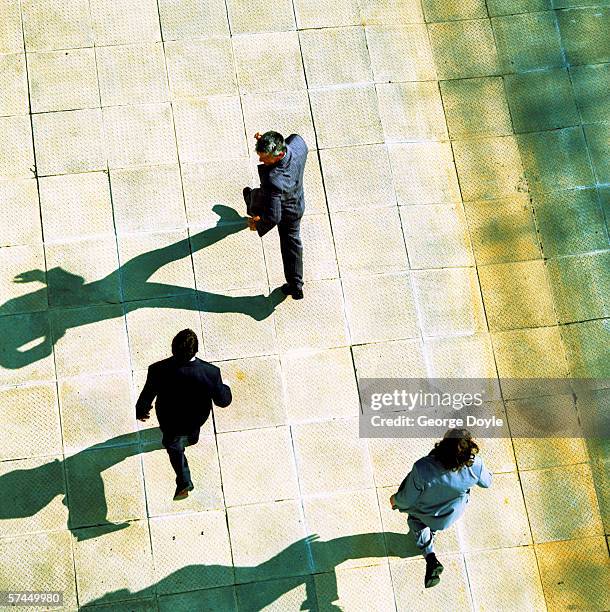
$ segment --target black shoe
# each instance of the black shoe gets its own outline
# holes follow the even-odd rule
[[[434,553],[431,553],[426,556],[425,588],[429,588],[437,585],[440,581],[440,575],[444,569],[443,565],[439,562]]]
[[[304,295],[302,290],[294,287],[287,283],[281,286],[281,290],[284,295],[288,295],[292,296],[292,298],[296,300],[303,299]]]
[[[173,499],[175,501],[182,500],[187,498],[190,491],[194,489],[194,484],[190,484],[186,486],[177,486]]]

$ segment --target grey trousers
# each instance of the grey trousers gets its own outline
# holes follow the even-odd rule
[[[282,257],[285,280],[290,286],[298,289],[302,289],[303,283],[303,253],[302,242],[300,236],[300,228],[301,216],[297,216],[299,213],[292,210],[282,211],[282,218],[278,226],[278,230],[280,241],[280,248]],[[249,190],[246,188],[243,193],[248,215],[253,216],[262,214],[261,207],[258,201],[259,188]]]
[[[411,532],[415,538],[416,546],[421,550],[424,557],[429,554],[434,552],[433,540],[436,532],[431,530],[431,529],[415,516],[409,515],[407,521]]]

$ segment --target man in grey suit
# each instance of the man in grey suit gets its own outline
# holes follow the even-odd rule
[[[262,237],[277,224],[286,283],[281,288],[283,293],[297,299],[303,299],[303,271],[302,244],[300,236],[300,222],[304,212],[303,177],[308,148],[302,137],[294,133],[285,140],[279,132],[269,131],[263,134],[255,133],[256,149],[260,162],[258,169],[261,188],[252,189],[248,187],[244,188],[243,193],[250,219],[248,227]]]
[[[406,477],[395,494],[390,497],[390,503],[393,509],[408,513],[408,525],[415,538],[417,547],[421,550],[426,560],[425,588],[429,588],[440,582],[440,575],[444,568],[435,556],[433,542],[436,531],[446,529],[462,515],[469,499],[470,489],[474,484],[487,489],[491,484],[491,476],[478,453],[479,449],[468,430],[464,429],[451,429],[445,433],[443,438],[428,455],[415,462],[410,473]]]

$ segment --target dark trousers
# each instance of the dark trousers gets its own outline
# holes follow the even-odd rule
[[[284,273],[286,281],[290,286],[298,289],[302,289],[303,283],[303,253],[302,244],[300,236],[300,218],[295,219],[291,218],[287,219],[282,218],[278,226],[278,231],[280,240],[280,244]]]
[[[166,450],[169,456],[170,462],[176,474],[176,482],[177,486],[182,488],[192,485],[191,477],[187,459],[184,452],[185,447],[198,443],[200,430],[198,429],[186,435],[163,434],[162,443]]]
[[[282,212],[282,216],[278,228],[285,280],[290,286],[302,290],[303,282],[303,255],[302,242],[300,236],[300,226],[302,210],[299,214],[291,210]],[[245,187],[243,194],[249,216],[262,215],[262,208],[258,201],[259,188],[251,189]]]

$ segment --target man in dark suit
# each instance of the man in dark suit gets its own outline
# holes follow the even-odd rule
[[[297,299],[303,299],[303,273],[302,244],[300,236],[300,222],[304,212],[303,177],[308,148],[302,137],[294,133],[285,140],[279,132],[269,131],[263,134],[255,133],[256,149],[260,162],[258,169],[261,188],[252,189],[247,186],[243,191],[248,213],[251,217],[249,224],[250,229],[258,232],[261,237],[277,225],[286,283],[281,288],[283,293]]]
[[[174,500],[184,499],[194,489],[184,448],[197,443],[201,426],[206,422],[212,409],[212,402],[220,407],[227,407],[233,399],[229,386],[223,384],[219,368],[196,357],[198,349],[198,340],[196,334],[189,328],[178,333],[172,341],[172,357],[149,365],[147,379],[136,405],[136,419],[143,421],[148,420],[153,400],[157,398],[155,407],[159,426],[162,432],[162,443],[168,453],[171,464],[176,474],[176,489]]]

